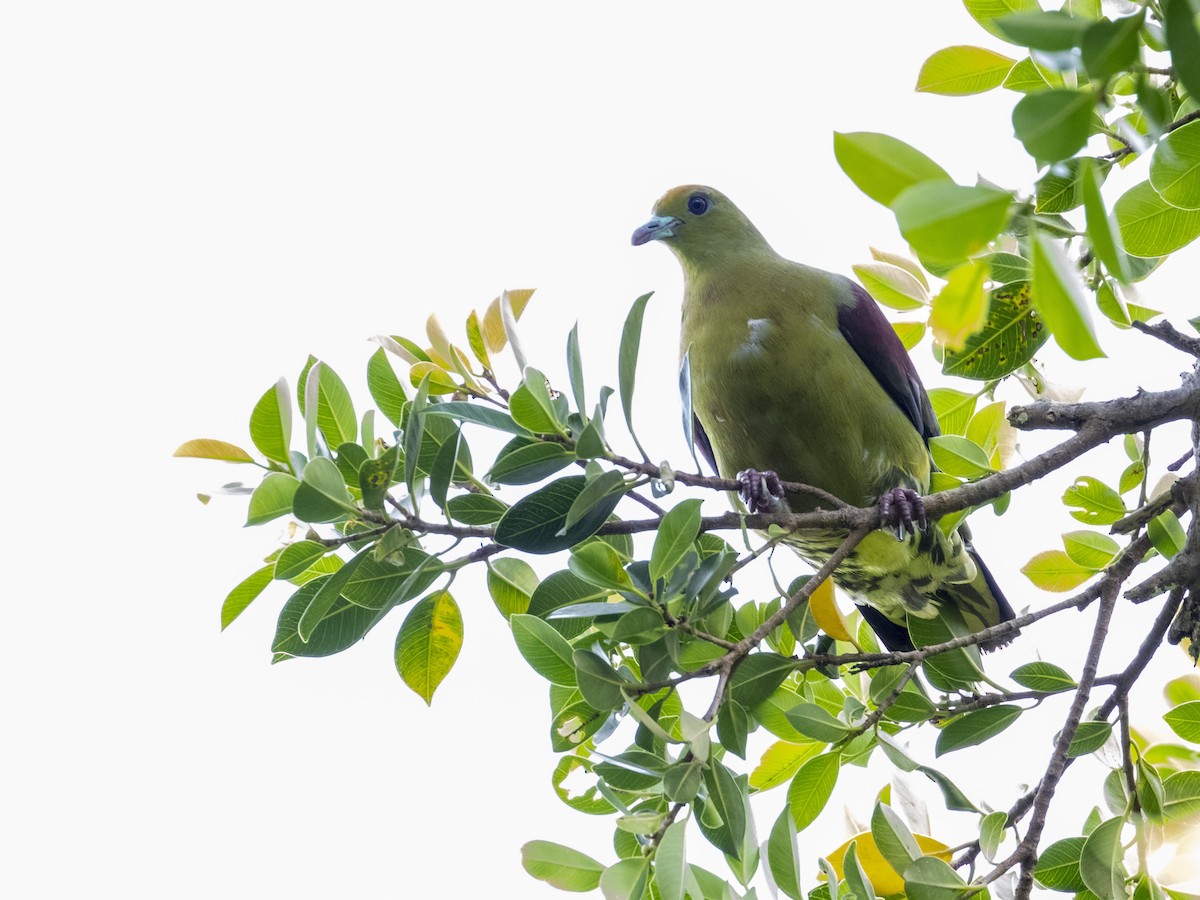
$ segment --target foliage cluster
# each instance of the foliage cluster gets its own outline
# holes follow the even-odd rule
[[[633,303],[618,352],[619,386],[588,393],[577,332],[567,338],[567,385],[551,385],[519,344],[517,323],[533,292],[508,291],[465,323],[465,349],[431,315],[424,342],[383,335],[366,368],[374,409],[359,414],[341,377],[310,356],[294,390],[281,378],[254,405],[248,431],[261,460],[236,445],[209,439],[186,442],[177,454],[259,466],[265,473],[249,495],[248,525],[287,517],[307,527],[229,593],[220,616],[226,627],[274,581],[291,584],[272,647],[276,659],[325,656],[350,648],[399,606],[409,605],[394,642],[399,675],[428,703],[463,646],[463,615],[452,589],[458,572],[477,565],[522,657],[549,683],[548,739],[562,756],[553,779],[563,801],[585,814],[615,816],[615,864],[542,840],[524,846],[526,870],[567,891],[601,889],[607,898],[754,897],[758,872],[789,898],[1027,896],[1035,886],[1085,897],[1166,897],[1147,865],[1147,847],[1200,813],[1200,748],[1200,694],[1179,681],[1167,721],[1185,743],[1149,746],[1129,727],[1128,692],[1165,637],[1199,646],[1197,480],[1193,473],[1150,489],[1150,433],[1165,422],[1198,419],[1200,384],[1193,373],[1179,390],[1091,404],[1038,402],[1009,411],[995,389],[1011,378],[1038,395],[1045,381],[1033,357],[1049,338],[1077,360],[1102,356],[1103,327],[1138,328],[1196,357],[1200,341],[1153,320],[1159,313],[1135,303],[1132,287],[1200,234],[1200,36],[1191,0],[1127,2],[1115,18],[1102,18],[1099,0],[1068,0],[1063,10],[1043,11],[1034,0],[964,0],[985,31],[1015,48],[1015,58],[980,46],[936,51],[919,72],[918,90],[957,96],[1003,87],[1019,94],[1012,117],[1016,137],[1043,174],[1026,189],[956,184],[931,157],[885,134],[837,134],[837,162],[863,193],[890,208],[915,258],[877,252],[855,272],[876,300],[906,316],[894,326],[910,349],[928,332],[945,374],[974,381],[972,388],[930,391],[943,433],[930,444],[939,473],[927,506],[947,530],[984,504],[1003,512],[1011,493],[1122,434],[1130,461],[1113,479],[1081,474],[1062,500],[1084,526],[1026,564],[1029,580],[1045,589],[1077,594],[975,635],[950,616],[909,622],[918,650],[886,654],[857,615],[841,615],[827,575],[878,521],[877,511],[840,506],[800,516],[701,515],[701,492],[732,489],[733,483],[652,463],[634,435],[637,457],[617,452],[606,428],[614,395],[630,434],[645,295]],[[815,863],[801,853],[797,835],[817,819],[844,769],[878,756],[937,785],[948,808],[975,814],[973,834],[947,842],[917,831],[880,794],[868,829]],[[986,808],[904,746],[907,729],[937,727],[936,756],[985,743],[1043,702],[1064,704],[1064,723],[1034,787],[1005,811]],[[1048,661],[1022,665],[1001,685],[984,674],[978,643],[1053,615],[1090,606],[1095,614],[1087,665],[1076,674]],[[764,598],[744,599],[733,586],[791,530],[834,525],[850,533],[829,564]],[[1100,805],[1082,818],[1078,835],[1043,845],[1042,826],[1058,780],[1074,758],[1094,752],[1111,763]],[[1162,604],[1137,653],[1123,670],[1102,676],[1097,669],[1113,608],[1123,592],[1127,599]],[[1052,451],[1009,469],[1014,428],[1073,431]],[[687,861],[689,828],[725,854],[734,883]],[[784,786],[778,815],[761,844],[748,797]],[[1101,187],[1142,156],[1149,170],[1107,209]],[[507,441],[489,464],[480,465],[468,440],[485,430]],[[688,709],[678,687],[703,678],[714,688],[706,709]],[[501,386],[492,361],[503,351],[515,355],[520,383]],[[749,736],[761,729],[776,739],[755,764],[744,767]],[[566,551],[564,566],[541,578],[526,557]],[[601,749],[626,719],[635,725],[628,747]],[[1124,585],[1140,564],[1158,558],[1159,571],[1131,589]],[[590,780],[583,793],[567,791],[567,778]],[[495,487],[526,492],[510,504]],[[1095,688],[1110,692],[1098,706],[1088,706]],[[634,534],[654,534],[640,552]],[[665,510],[658,500],[688,494]],[[684,381],[684,423],[692,421]]]

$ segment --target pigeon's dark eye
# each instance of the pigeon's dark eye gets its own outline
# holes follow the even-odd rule
[[[710,204],[708,199],[702,195],[697,194],[690,197],[687,206],[689,212],[694,215],[703,215],[708,209]]]

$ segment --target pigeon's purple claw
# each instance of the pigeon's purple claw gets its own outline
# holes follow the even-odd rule
[[[771,470],[761,471],[751,468],[738,472],[736,478],[739,484],[739,494],[747,506],[751,513],[770,513],[776,511],[779,500],[783,498],[784,493],[778,474]]]
[[[923,500],[918,493],[910,489],[898,487],[884,492],[880,497],[878,503],[882,527],[895,529],[897,540],[904,540],[906,533],[915,533],[919,529],[923,530],[929,526]]]

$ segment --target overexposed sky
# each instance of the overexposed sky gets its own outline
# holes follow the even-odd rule
[[[478,578],[455,582],[467,636],[461,660],[428,709],[395,675],[391,645],[403,614],[395,614],[360,646],[330,659],[269,666],[274,619],[286,592],[265,595],[224,635],[218,631],[220,601],[284,536],[278,523],[243,531],[244,499],[219,497],[205,508],[193,496],[255,472],[221,464],[169,458],[178,443],[202,435],[249,445],[246,422],[254,402],[281,374],[293,381],[310,351],[336,368],[364,407],[367,337],[384,331],[419,338],[430,310],[452,331],[505,287],[538,287],[521,329],[531,361],[562,381],[565,333],[578,320],[591,389],[616,380],[616,337],[631,300],[651,289],[636,417],[650,453],[686,466],[674,392],[680,276],[663,247],[631,248],[628,237],[666,187],[699,180],[730,194],[783,254],[844,272],[873,246],[903,250],[890,214],[857,191],[833,161],[832,131],[883,130],[926,150],[964,184],[979,173],[1004,186],[1027,187],[1035,175],[1007,124],[1014,94],[955,100],[912,92],[922,58],[950,43],[996,45],[953,0],[922,4],[705,3],[243,3],[11,3],[0,16],[0,153],[0,282],[5,305],[7,614],[3,671],[5,742],[0,893],[28,899],[114,893],[129,897],[560,897],[521,871],[518,849],[529,838],[557,839],[610,863],[611,821],[576,814],[552,794],[546,686],[523,662]],[[977,542],[1017,608],[1050,603],[1016,569],[1075,525],[1057,503],[1066,473],[1046,501],[1020,496],[1004,519],[978,515]],[[1085,367],[1044,353],[1051,379],[1090,386],[1089,396],[1173,386],[1186,361],[1149,341],[1101,327],[1102,344],[1120,361]],[[1039,767],[992,771],[1028,745],[1015,733],[975,756],[944,761],[1002,809]],[[809,862],[843,840],[842,803],[864,821],[886,770],[846,775],[823,826],[802,837]],[[992,666],[999,676],[1040,652],[1060,663],[1082,658],[1091,615],[1037,630]],[[1183,288],[1191,247],[1149,282],[1141,301],[1185,317],[1196,312]],[[1100,767],[1084,760],[1067,778],[1091,804]],[[1148,682],[1187,671],[1181,657],[1166,653]],[[764,837],[785,796],[768,794],[758,828]],[[929,385],[943,384],[924,344],[915,353]],[[1133,634],[1152,610],[1121,611]],[[1111,472],[1100,460],[1067,474]],[[1066,704],[1038,710],[1051,723]]]

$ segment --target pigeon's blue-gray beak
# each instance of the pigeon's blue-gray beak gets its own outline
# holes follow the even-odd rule
[[[659,240],[673,236],[676,230],[683,222],[678,218],[666,216],[656,216],[637,228],[634,232],[631,239],[633,246],[641,245],[653,240]]]

